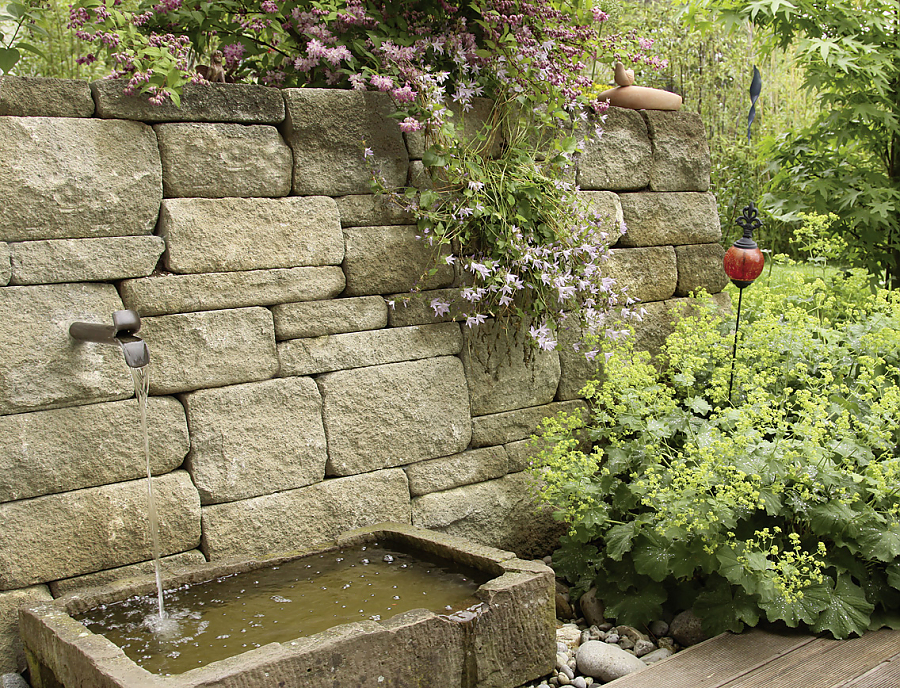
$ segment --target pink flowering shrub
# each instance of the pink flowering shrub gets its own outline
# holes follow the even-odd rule
[[[238,0],[184,3],[180,0],[144,0],[135,14],[120,10],[119,0],[74,0],[70,24],[79,36],[111,54],[117,67],[112,77],[126,79],[126,92],[144,92],[156,103],[171,97],[177,105],[184,83],[204,80],[194,66],[220,49],[227,79],[285,87],[329,87],[387,92],[397,105],[399,127],[405,134],[425,136],[426,150],[423,162],[433,181],[427,189],[387,189],[373,168],[373,185],[417,216],[421,239],[435,248],[436,259],[454,262],[461,286],[458,300],[431,302],[436,316],[454,315],[472,327],[490,318],[527,317],[533,342],[542,349],[556,348],[561,328],[573,328],[587,357],[595,356],[598,337],[621,335],[621,318],[635,315],[628,295],[619,293],[602,268],[610,246],[624,229],[609,218],[599,216],[582,202],[572,181],[571,165],[582,140],[599,132],[607,103],[598,102],[594,71],[599,67],[606,78],[612,60],[655,66],[665,64],[647,52],[652,42],[633,34],[606,33],[607,13],[583,0],[306,0]],[[476,97],[492,99],[491,125],[503,134],[503,146],[492,146],[490,133],[459,131],[471,123]]]

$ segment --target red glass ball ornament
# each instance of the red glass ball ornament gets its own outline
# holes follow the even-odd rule
[[[764,265],[764,257],[756,242],[752,238],[752,231],[762,226],[755,205],[751,202],[748,207],[744,208],[742,217],[737,221],[744,231],[743,236],[735,242],[727,251],[724,257],[724,268],[727,275],[738,288],[742,289],[750,285],[762,272]]]

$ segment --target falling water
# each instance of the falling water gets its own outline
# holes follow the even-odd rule
[[[140,411],[141,427],[146,464],[148,497],[148,516],[154,562],[158,605],[158,618],[150,622],[151,627],[162,631],[167,617],[164,605],[160,558],[159,529],[157,512],[152,480],[147,422],[147,405],[149,390],[149,374],[145,366],[140,368],[130,368],[135,387],[135,393]]]

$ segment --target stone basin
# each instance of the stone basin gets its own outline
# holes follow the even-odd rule
[[[328,545],[265,559],[209,563],[180,569],[163,577],[166,590],[282,564],[309,555],[362,544],[394,545],[425,556],[439,557],[487,574],[488,580],[474,591],[480,604],[474,613],[444,614],[416,608],[384,620],[345,623],[316,634],[286,642],[275,642],[178,674],[165,676],[151,673],[131,660],[122,649],[72,617],[92,609],[156,591],[152,575],[78,592],[20,611],[20,626],[33,688],[228,688],[249,687],[322,688],[326,686],[397,688],[440,685],[456,688],[513,688],[552,671],[556,655],[554,587],[553,571],[542,564],[518,559],[513,553],[479,545],[464,539],[399,524],[381,524],[347,533]]]

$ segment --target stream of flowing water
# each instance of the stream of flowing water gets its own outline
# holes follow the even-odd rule
[[[146,366],[139,368],[130,368],[135,387],[135,393],[140,411],[141,429],[147,476],[148,502],[148,517],[157,590],[158,614],[157,619],[148,619],[148,624],[153,630],[164,631],[168,617],[165,611],[160,560],[160,546],[158,517],[152,479],[152,473],[150,459],[149,436],[147,422],[147,407],[149,391],[149,374]]]

